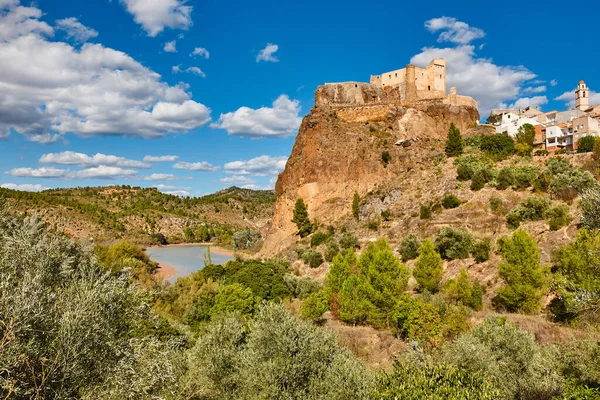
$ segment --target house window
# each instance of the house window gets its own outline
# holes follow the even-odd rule
[[[441,80],[442,76],[440,73],[440,78]]]
[[[359,85],[355,84],[355,88],[357,88],[357,86]]]
[[[395,77],[398,77],[398,75],[399,74],[395,73]]]
[[[391,78],[391,74],[390,73],[389,78]]]

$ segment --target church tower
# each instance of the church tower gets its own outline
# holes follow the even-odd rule
[[[589,108],[589,90],[586,86],[585,81],[581,80],[578,85],[576,92],[575,90],[576,104],[576,108],[582,111],[584,111]]]

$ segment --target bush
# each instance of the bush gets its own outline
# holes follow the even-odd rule
[[[479,147],[483,152],[494,160],[499,161],[507,158],[511,156],[515,153],[515,147],[513,139],[506,133],[501,134],[485,135],[481,136],[481,142]]]
[[[507,215],[507,223],[509,227],[515,229],[519,226],[521,222],[530,221],[536,221],[544,219],[551,205],[551,201],[545,198],[537,196],[528,196],[514,209],[509,213]]]
[[[438,231],[438,234],[435,240],[435,249],[443,259],[463,259],[468,258],[473,245],[473,237],[469,232],[461,228],[457,229],[450,227],[444,227]]]
[[[600,229],[600,185],[595,185],[595,186],[583,192],[580,203],[581,215],[581,224],[588,229]]]
[[[565,201],[573,200],[578,194],[593,186],[596,182],[592,174],[589,171],[575,170],[569,173],[562,173],[555,175],[553,181],[549,186],[549,190],[555,197]]]
[[[562,155],[567,153],[567,150],[565,148],[561,148],[561,149],[555,151],[554,154],[557,155]]]
[[[326,242],[330,237],[330,235],[322,232],[317,232],[312,235],[310,243],[311,247],[317,247],[322,244]]]
[[[452,123],[451,123],[448,134],[445,146],[445,151],[446,155],[450,157],[454,157],[462,154],[463,150],[463,142],[461,134],[459,129]]]
[[[485,186],[486,182],[485,176],[483,172],[483,170],[480,170],[476,171],[472,178],[470,189],[474,191],[476,191],[480,190]]]
[[[214,304],[210,311],[211,317],[221,315],[232,312],[238,312],[242,315],[250,315],[254,313],[257,302],[255,297],[251,289],[247,288],[240,284],[236,283],[221,287],[214,298]]]
[[[311,249],[308,249],[303,253],[302,258],[305,264],[309,265],[312,268],[316,268],[320,266],[323,262],[323,257],[321,253],[315,250]]]
[[[385,222],[390,221],[393,215],[392,214],[389,210],[386,209],[381,211],[381,216]]]
[[[458,207],[461,203],[460,199],[456,196],[452,194],[448,194],[447,196],[446,194],[442,200],[442,206],[446,209],[452,209]]]
[[[357,237],[353,234],[348,232],[342,234],[339,240],[340,247],[345,250],[347,249],[356,248],[356,249],[360,248],[360,244]]]
[[[534,152],[535,157],[536,156],[548,156],[549,154],[549,152],[547,150],[543,149],[539,149]]]
[[[546,216],[549,226],[552,231],[558,230],[567,225],[571,222],[571,218],[569,214],[569,208],[565,205],[560,205],[547,210]]]
[[[262,236],[260,232],[256,230],[251,230],[247,229],[242,231],[235,232],[232,237],[234,248],[239,250],[248,249],[253,247],[262,240]]]
[[[496,305],[511,312],[521,312],[531,314],[538,312],[541,307],[541,302],[546,285],[546,270],[541,266],[539,248],[533,238],[524,231],[519,230],[509,238],[505,238],[501,241],[500,250],[504,260],[499,266],[499,275],[505,281],[505,285],[497,294]]]
[[[432,211],[431,206],[430,206],[427,204],[421,204],[420,207],[420,219],[430,219],[432,215]]]
[[[409,296],[402,296],[396,307],[395,319],[400,336],[411,341],[416,341],[420,344],[429,347],[435,347],[442,341],[442,320],[439,311],[433,304],[425,302],[422,298],[412,298]]]
[[[329,307],[327,298],[324,291],[318,291],[310,295],[302,302],[300,310],[300,314],[301,316],[314,322],[318,322],[321,320],[324,313],[327,312]]]
[[[460,181],[464,181],[471,180],[475,173],[475,169],[472,165],[468,164],[459,164],[457,168],[457,179]]]
[[[323,253],[324,257],[327,262],[331,262],[335,256],[339,253],[340,249],[337,242],[333,239],[331,239],[327,242],[327,246]]]
[[[380,222],[378,219],[372,219],[367,222],[367,228],[370,230],[375,231],[379,230]]]
[[[553,360],[537,346],[535,338],[532,334],[518,328],[507,322],[505,318],[487,318],[481,323],[474,327],[472,331],[459,336],[453,345],[447,347],[442,356],[443,360],[460,368],[469,373],[477,373],[481,374],[491,381],[500,394],[493,398],[506,399],[549,399],[560,394],[561,386],[561,377],[555,372]]]
[[[391,160],[391,156],[388,151],[383,151],[381,155],[381,159],[384,167],[387,167]]]
[[[540,171],[540,167],[522,166],[512,168],[513,174],[513,189],[518,190],[525,189],[532,186],[539,175]]]
[[[498,392],[493,386],[483,375],[478,373],[474,374],[447,364],[441,363],[411,364],[395,361],[393,372],[385,373],[379,381],[373,398],[384,399],[418,400],[425,399],[444,399],[463,400],[474,399],[489,400],[497,398]]]
[[[505,190],[513,185],[515,180],[514,175],[514,170],[510,167],[505,167],[500,170],[496,179],[496,189],[501,190]]]
[[[490,237],[487,237],[477,241],[472,245],[471,254],[474,258],[476,262],[481,263],[486,261],[489,259],[492,247],[492,241]]]
[[[577,143],[578,145],[577,149],[577,153],[593,152],[595,141],[595,137],[593,136],[585,136],[581,138],[580,138]]]
[[[502,215],[504,212],[503,200],[501,198],[497,197],[491,197],[489,200],[490,208],[495,214]]]
[[[151,243],[155,245],[167,245],[168,243],[167,238],[161,233],[155,233],[150,236],[151,238]]]
[[[443,272],[442,259],[440,255],[436,251],[433,243],[429,239],[425,239],[422,244],[420,251],[420,255],[415,264],[413,274],[419,286],[420,291],[428,291],[434,293],[438,291]]]
[[[533,186],[535,191],[547,192],[549,189],[554,177],[550,169],[545,169],[536,179],[534,182]]]
[[[518,130],[515,139],[516,144],[515,147],[518,154],[523,156],[530,155],[533,148],[533,144],[535,139],[535,127],[530,124],[525,124],[518,128]]]
[[[399,250],[401,256],[403,261],[411,260],[417,258],[419,255],[421,243],[418,237],[413,234],[408,234],[402,241]]]

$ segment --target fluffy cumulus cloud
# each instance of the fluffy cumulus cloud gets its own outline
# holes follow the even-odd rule
[[[554,79],[550,81],[550,85],[553,87],[558,85],[558,81],[555,79]]]
[[[204,48],[199,47],[194,49],[190,56],[200,56],[206,58],[204,59],[208,59],[210,58],[210,54],[208,50],[205,48]]]
[[[98,166],[77,171],[73,171],[68,169],[50,168],[43,167],[38,169],[28,168],[15,168],[4,173],[17,177],[45,178],[64,179],[72,180],[75,179],[113,179],[136,176],[138,171],[130,169],[125,169],[118,167],[102,166]]]
[[[248,160],[242,161],[235,161],[224,164],[224,171],[231,174],[238,175],[266,176],[277,175],[284,170],[288,158],[286,156],[274,157],[265,155]]]
[[[179,162],[174,165],[173,164],[173,168],[178,169],[182,169],[190,171],[211,172],[218,171],[219,167],[211,165],[210,163],[204,161],[202,162],[197,162],[193,163],[187,162]]]
[[[547,87],[543,85],[541,86],[524,88],[522,92],[526,94],[533,94],[542,93],[546,91],[547,89]]]
[[[465,22],[459,21],[456,18],[444,17],[434,18],[425,22],[425,26],[430,32],[435,33],[442,31],[438,38],[438,42],[451,42],[461,44],[467,44],[476,39],[483,38],[485,35],[484,31],[478,28],[472,27]]]
[[[278,62],[279,60],[274,54],[278,51],[279,47],[275,44],[268,43],[266,47],[264,49],[260,50],[256,58],[256,62],[264,61],[267,62]]]
[[[144,177],[143,179],[147,181],[173,181],[177,180],[176,176],[172,174],[160,173],[154,173]]]
[[[19,6],[18,0],[0,0],[0,98],[0,136],[4,136],[12,129],[22,134],[29,140],[46,143],[58,140],[66,133],[72,133],[82,136],[105,135],[121,135],[133,137],[154,138],[198,128],[210,121],[210,109],[192,100],[185,84],[171,86],[161,81],[160,75],[150,70],[126,54],[97,44],[86,43],[78,49],[65,42],[48,40],[54,33],[54,29],[41,19],[43,13],[39,8]]]
[[[56,21],[56,28],[66,32],[66,37],[71,39],[79,43],[87,42],[90,39],[98,36],[98,32],[93,29],[87,27],[82,24],[75,18],[71,17],[72,18],[67,18]]]
[[[42,155],[39,161],[40,163],[45,164],[74,165],[82,167],[101,166],[111,166],[127,168],[150,168],[151,165],[147,162],[126,159],[126,158],[98,153],[92,156],[80,153],[69,151],[58,153],[50,153]]]
[[[299,114],[301,110],[300,102],[297,100],[291,100],[287,95],[281,95],[273,102],[272,107],[262,107],[258,109],[253,109],[246,107],[242,107],[235,111],[220,115],[218,122],[211,124],[211,128],[218,128],[227,130],[228,134],[251,138],[274,137],[286,137],[296,134],[302,120]]]
[[[143,159],[144,162],[169,162],[176,161],[179,157],[175,155],[155,156],[146,155]]]
[[[555,98],[554,100],[564,101],[568,107],[575,108],[575,87],[572,91],[568,91]],[[600,104],[600,92],[595,92],[590,90],[589,95],[589,103],[591,107],[595,105]]]
[[[501,108],[518,109],[525,108],[530,106],[533,107],[537,107],[548,103],[548,100],[546,96],[535,96],[531,97],[526,97],[517,99],[514,103],[510,104],[508,107],[503,107]]]
[[[173,53],[177,51],[176,48],[176,41],[175,40],[165,43],[163,50],[166,52]]]
[[[143,27],[149,36],[153,37],[157,35],[166,28],[187,30],[192,24],[191,14],[193,7],[185,5],[185,0],[120,0],[130,14],[134,16],[134,21]]]
[[[179,187],[160,184],[159,185],[155,185],[152,187],[158,188],[156,189],[163,193],[181,197],[189,197],[190,195],[189,190],[192,188],[186,187]]]
[[[0,187],[8,189],[22,191],[35,192],[39,192],[43,190],[44,190],[48,189],[39,184],[21,184],[8,183],[0,185]]]
[[[228,185],[244,186],[247,185],[254,185],[254,181],[244,176],[228,176],[230,177],[225,177],[220,179],[220,182],[224,183]]]
[[[186,72],[189,72],[202,77],[206,77],[205,73],[199,68],[194,66],[195,67],[190,67],[186,69]]]

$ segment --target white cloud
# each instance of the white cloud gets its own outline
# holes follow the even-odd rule
[[[558,81],[555,79],[554,79],[550,81],[550,85],[553,86],[553,87],[558,85]]]
[[[175,40],[165,43],[163,50],[166,52],[172,53],[177,51],[176,48],[176,41]]]
[[[273,175],[277,175],[284,170],[288,157],[285,156],[273,157],[267,155],[263,155],[246,161],[237,161],[226,163],[224,166],[224,171],[231,174],[238,175],[268,176]]]
[[[192,24],[191,14],[193,7],[189,6],[185,6],[185,0],[120,0],[126,7],[127,11],[134,16],[134,21],[142,26],[149,36],[154,37],[166,28],[187,30]]]
[[[473,45],[463,45],[452,48],[424,48],[422,52],[411,58],[411,63],[420,66],[426,66],[433,58],[445,58],[447,65],[447,87],[457,87],[459,94],[470,96],[477,100],[480,113],[483,119],[488,115],[492,108],[498,108],[501,103],[517,98],[524,83],[536,77],[536,75],[523,66],[502,66],[494,64],[491,59],[479,58],[475,54]]]
[[[154,185],[153,187],[157,188],[159,191],[163,193],[181,197],[189,197],[190,195],[189,190],[192,188],[186,187],[181,188],[179,187],[172,186],[160,184],[158,185]]]
[[[278,51],[279,47],[275,44],[268,43],[266,47],[264,49],[260,50],[256,58],[256,62],[264,61],[269,62],[277,62],[280,60],[273,54]]]
[[[144,177],[143,179],[147,181],[173,181],[177,180],[176,176],[172,174],[158,173],[154,173]]]
[[[75,18],[71,17],[72,18],[67,18],[56,21],[56,27],[57,29],[65,31],[67,37],[79,43],[84,43],[90,39],[98,36],[98,32],[95,30],[87,27],[82,24]]]
[[[522,90],[524,91],[521,91],[525,94],[534,94],[546,92],[547,88],[546,86],[539,86],[537,87],[528,87]]]
[[[13,190],[32,192],[40,192],[40,191],[48,189],[39,184],[21,184],[8,183],[0,185],[0,187]]]
[[[76,171],[54,168],[49,168],[43,167],[38,169],[26,168],[16,168],[4,173],[17,177],[47,178],[70,179],[111,179],[134,176],[137,174],[137,170],[128,170],[118,167],[99,166]]]
[[[208,50],[204,48],[199,47],[194,49],[190,56],[200,56],[206,58],[204,59],[208,59],[210,58],[210,54]]]
[[[196,67],[190,67],[186,69],[186,72],[189,72],[195,74],[204,78],[205,77],[207,76],[205,74],[200,68]]]
[[[156,156],[154,156],[146,155],[143,159],[144,162],[169,162],[176,161],[179,157],[174,155]]]
[[[172,67],[172,73],[175,74],[180,73],[181,71],[181,65],[176,65]]]
[[[573,91],[568,91],[557,97],[554,100],[564,101],[568,107],[573,108],[575,107],[575,89],[571,90]],[[600,104],[600,92],[595,92],[590,90],[589,95],[589,102],[590,106],[597,105],[595,104]]]
[[[39,161],[40,163],[45,164],[74,165],[82,167],[103,166],[111,166],[127,168],[150,168],[151,166],[148,162],[144,162],[135,160],[130,160],[123,157],[98,153],[92,156],[80,153],[69,151],[58,153],[50,153],[42,155]]]
[[[273,108],[265,107],[257,109],[253,109],[246,107],[242,107],[231,113],[221,114],[218,122],[211,124],[211,128],[218,128],[227,130],[228,134],[251,138],[272,137],[284,137],[294,135],[299,127],[302,120],[299,114],[301,109],[299,100],[291,100],[285,95],[280,95],[273,103]]]
[[[160,75],[144,66],[126,54],[97,44],[86,43],[79,50],[65,42],[47,40],[55,31],[47,24],[40,20],[42,13],[38,8],[17,6],[14,0],[7,5],[5,0],[0,0],[4,2],[4,12],[0,12],[0,107],[0,133],[12,128],[30,140],[41,142],[55,141],[68,132],[87,137],[95,135],[117,135],[147,138],[154,138],[195,129],[210,121],[210,109],[192,100],[185,84],[170,86],[161,80]],[[164,113],[167,108],[172,114]]]
[[[172,166],[174,167],[172,168],[181,169],[192,171],[213,172],[218,171],[219,167],[214,166],[207,162],[203,161],[204,162],[197,162],[193,163],[187,162],[179,162]]]
[[[524,97],[526,98],[520,98],[506,108],[513,109],[518,109],[525,108],[529,106],[534,107],[543,105],[548,103],[548,100],[546,96],[535,96],[530,98]]]
[[[484,31],[478,28],[472,27],[465,22],[459,21],[455,18],[445,17],[431,19],[425,22],[425,26],[430,32],[435,33],[439,31],[443,31],[438,38],[438,42],[451,42],[465,45],[476,39],[483,38],[485,35]]]
[[[247,185],[253,185],[254,181],[244,176],[228,176],[230,177],[225,177],[220,179],[220,182],[230,185],[242,185],[240,186]]]

